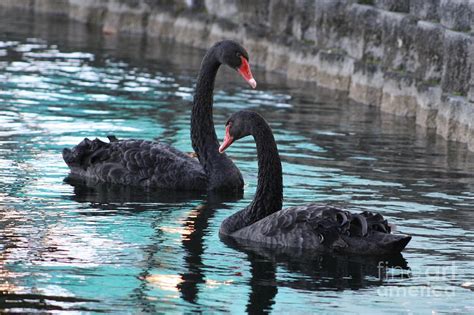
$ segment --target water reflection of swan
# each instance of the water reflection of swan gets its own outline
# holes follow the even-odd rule
[[[214,216],[217,209],[221,210],[229,207],[225,203],[242,198],[242,192],[227,195],[210,193],[206,194],[195,192],[157,192],[140,188],[100,183],[87,182],[80,180],[68,178],[67,180],[74,188],[73,200],[82,203],[87,203],[90,207],[102,210],[117,210],[119,205],[123,212],[136,213],[144,211],[151,211],[164,213],[175,205],[182,206],[191,202],[199,204],[187,211],[187,216],[183,221],[181,228],[173,227],[173,229],[180,232],[181,246],[184,251],[184,272],[168,274],[157,272],[156,268],[159,264],[164,232],[166,228],[163,224],[160,215],[150,222],[155,233],[152,244],[144,248],[143,268],[138,277],[141,281],[140,286],[134,292],[135,303],[142,309],[152,312],[159,312],[156,306],[148,297],[147,289],[150,285],[174,294],[179,293],[183,300],[194,304],[198,302],[200,285],[208,283],[204,269],[203,256],[205,249],[205,238],[209,223]],[[117,215],[117,211],[98,211],[99,215]],[[89,216],[95,215],[93,211],[87,211],[83,214]]]
[[[144,287],[151,284],[167,291],[175,292],[179,292],[181,298],[185,301],[193,304],[197,304],[199,299],[199,289],[200,285],[209,283],[209,279],[206,279],[203,260],[203,256],[205,249],[205,238],[209,223],[212,219],[217,209],[221,210],[228,207],[224,202],[234,201],[241,198],[243,195],[228,197],[216,196],[211,194],[199,205],[190,210],[188,216],[184,221],[181,236],[181,245],[185,252],[184,259],[184,267],[185,271],[178,274],[166,274],[156,273],[152,271],[156,266],[156,256],[158,256],[158,244],[151,250],[147,252],[147,260],[146,269],[141,273],[140,277],[143,281],[143,286],[140,290],[144,296],[146,293]],[[147,298],[141,298],[142,303],[147,304],[147,309],[157,311],[154,305],[151,305]],[[162,229],[157,225],[155,228],[158,234],[162,234]]]
[[[145,211],[160,208],[168,208],[174,205],[193,200],[201,200],[205,198],[205,194],[201,192],[189,191],[156,191],[139,187],[135,187],[90,181],[71,177],[67,177],[64,181],[73,187],[73,194],[68,198],[80,203],[87,203],[93,208],[104,210],[116,210],[118,205],[128,204],[129,210],[135,212]],[[94,212],[88,212],[88,215],[94,215]],[[109,212],[101,212],[100,215],[106,214]]]
[[[247,313],[266,313],[271,311],[279,288],[288,288],[311,291],[344,290],[354,290],[384,285],[387,268],[396,268],[400,270],[409,270],[406,261],[400,253],[376,257],[331,255],[313,252],[305,253],[279,248],[265,248],[258,246],[244,246],[229,238],[224,240],[225,244],[234,249],[246,253],[250,264],[251,278],[249,282],[251,289],[247,306]],[[287,277],[283,280],[277,278],[277,267],[283,267],[292,277]]]
[[[214,216],[216,209],[221,210],[228,207],[222,202],[234,201],[238,198],[230,198],[223,199],[216,196],[210,196],[205,203],[195,208],[184,223],[187,233],[185,237],[182,241],[182,245],[186,252],[184,259],[187,271],[181,275],[182,282],[177,286],[183,299],[191,303],[196,303],[199,291],[199,284],[206,283],[205,275],[202,269],[203,265],[202,256],[204,253],[204,238],[210,221]]]

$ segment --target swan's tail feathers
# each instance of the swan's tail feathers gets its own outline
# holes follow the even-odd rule
[[[63,160],[65,161],[68,166],[71,162],[72,164],[73,157],[72,150],[68,148],[64,148],[62,151]]]
[[[410,241],[411,240],[411,236],[403,235],[392,235],[392,236],[394,239],[387,244],[391,252],[400,252],[404,250],[404,249]]]
[[[62,155],[64,160],[69,167],[73,172],[76,170],[86,170],[91,164],[100,159],[104,152],[106,148],[109,144],[102,141],[98,139],[92,140],[86,138],[76,146],[71,149],[67,148],[63,149]]]
[[[114,135],[108,135],[107,138],[108,138],[110,142],[115,142],[119,141],[117,137]]]
[[[71,149],[67,148],[64,148],[62,154],[64,160],[69,167],[79,166],[81,164],[81,160],[87,147],[89,147],[91,142],[92,141],[87,138],[86,138],[82,141],[76,146]]]
[[[388,222],[381,214],[365,211],[360,214],[366,221],[370,231],[372,231],[372,236],[369,236],[369,239],[373,239],[382,249],[389,253],[398,253],[404,250],[404,249],[411,240],[411,236],[400,234],[392,234],[393,230],[393,225]]]
[[[332,219],[332,222],[338,224],[338,229],[343,241],[349,245],[344,249],[354,253],[361,253],[378,255],[381,254],[394,254],[403,251],[412,238],[402,234],[392,234],[392,227],[381,214],[365,211],[358,214],[354,214],[349,212],[338,209],[328,208],[323,212],[323,216]]]

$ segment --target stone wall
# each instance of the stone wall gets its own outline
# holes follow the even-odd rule
[[[205,49],[214,42],[223,38],[232,38],[242,43],[251,52],[251,62],[272,71],[284,72],[288,78],[316,82],[322,86],[347,92],[350,98],[356,102],[379,107],[382,111],[415,118],[418,125],[434,130],[447,139],[467,143],[470,150],[474,150],[474,0],[258,0],[178,0],[174,1],[142,0],[0,0],[0,6],[4,9],[15,7],[34,12],[66,16],[71,19],[100,26],[105,33],[135,33],[152,38],[167,38]]]

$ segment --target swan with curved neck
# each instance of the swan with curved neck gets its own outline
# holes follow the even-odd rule
[[[224,220],[220,228],[220,236],[225,237],[230,237],[241,243],[253,243],[262,246],[273,246],[323,251],[324,252],[349,253],[364,255],[382,255],[402,252],[412,237],[404,235],[391,234],[390,227],[382,215],[365,211],[358,214],[354,214],[342,209],[327,205],[310,204],[282,209],[283,191],[281,163],[276,143],[271,128],[262,116],[254,112],[248,111],[241,111],[232,115],[227,122],[225,138],[219,149],[223,153],[234,141],[247,136],[252,135],[256,143],[258,163],[258,181],[256,193],[252,202],[245,208],[235,213]]]
[[[192,145],[197,155],[199,161],[176,149],[164,143],[133,139],[127,140],[119,140],[113,136],[109,136],[109,143],[103,142],[98,139],[92,141],[86,138],[72,149],[63,149],[63,159],[70,168],[72,177],[81,178],[94,182],[107,182],[124,185],[149,187],[166,189],[181,190],[241,191],[243,187],[243,181],[241,173],[231,160],[225,155],[219,154],[218,149],[219,145],[214,127],[212,111],[214,84],[219,67],[224,64],[234,69],[249,83],[252,88],[256,88],[256,82],[252,75],[248,61],[249,57],[245,49],[234,41],[227,40],[216,43],[209,49],[203,59],[197,80],[193,103],[191,119],[191,133]]]

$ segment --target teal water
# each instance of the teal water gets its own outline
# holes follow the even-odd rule
[[[75,145],[85,137],[94,138],[114,134],[120,138],[147,138],[168,142],[185,151],[190,151],[189,119],[194,80],[204,51],[169,43],[147,42],[135,36],[106,36],[90,27],[18,15],[7,15],[0,22],[0,308],[9,311],[61,311],[130,313],[143,312],[241,312],[307,313],[311,312],[382,313],[474,312],[474,247],[474,154],[461,144],[451,143],[416,128],[413,120],[381,114],[372,108],[351,104],[343,95],[253,69],[259,88],[253,91],[231,70],[223,69],[219,75],[215,95],[215,122],[219,138],[223,136],[223,124],[228,116],[239,109],[250,108],[261,112],[273,126],[283,162],[286,206],[315,202],[331,203],[352,209],[378,211],[396,224],[399,231],[414,236],[402,256],[385,261],[325,256],[310,260],[233,247],[221,242],[217,234],[220,223],[224,218],[248,204],[256,188],[255,144],[248,138],[231,146],[229,153],[243,173],[246,183],[244,196],[238,200],[194,194],[164,194],[104,186],[89,187],[79,183],[64,182],[68,170],[61,157],[61,148]]]

